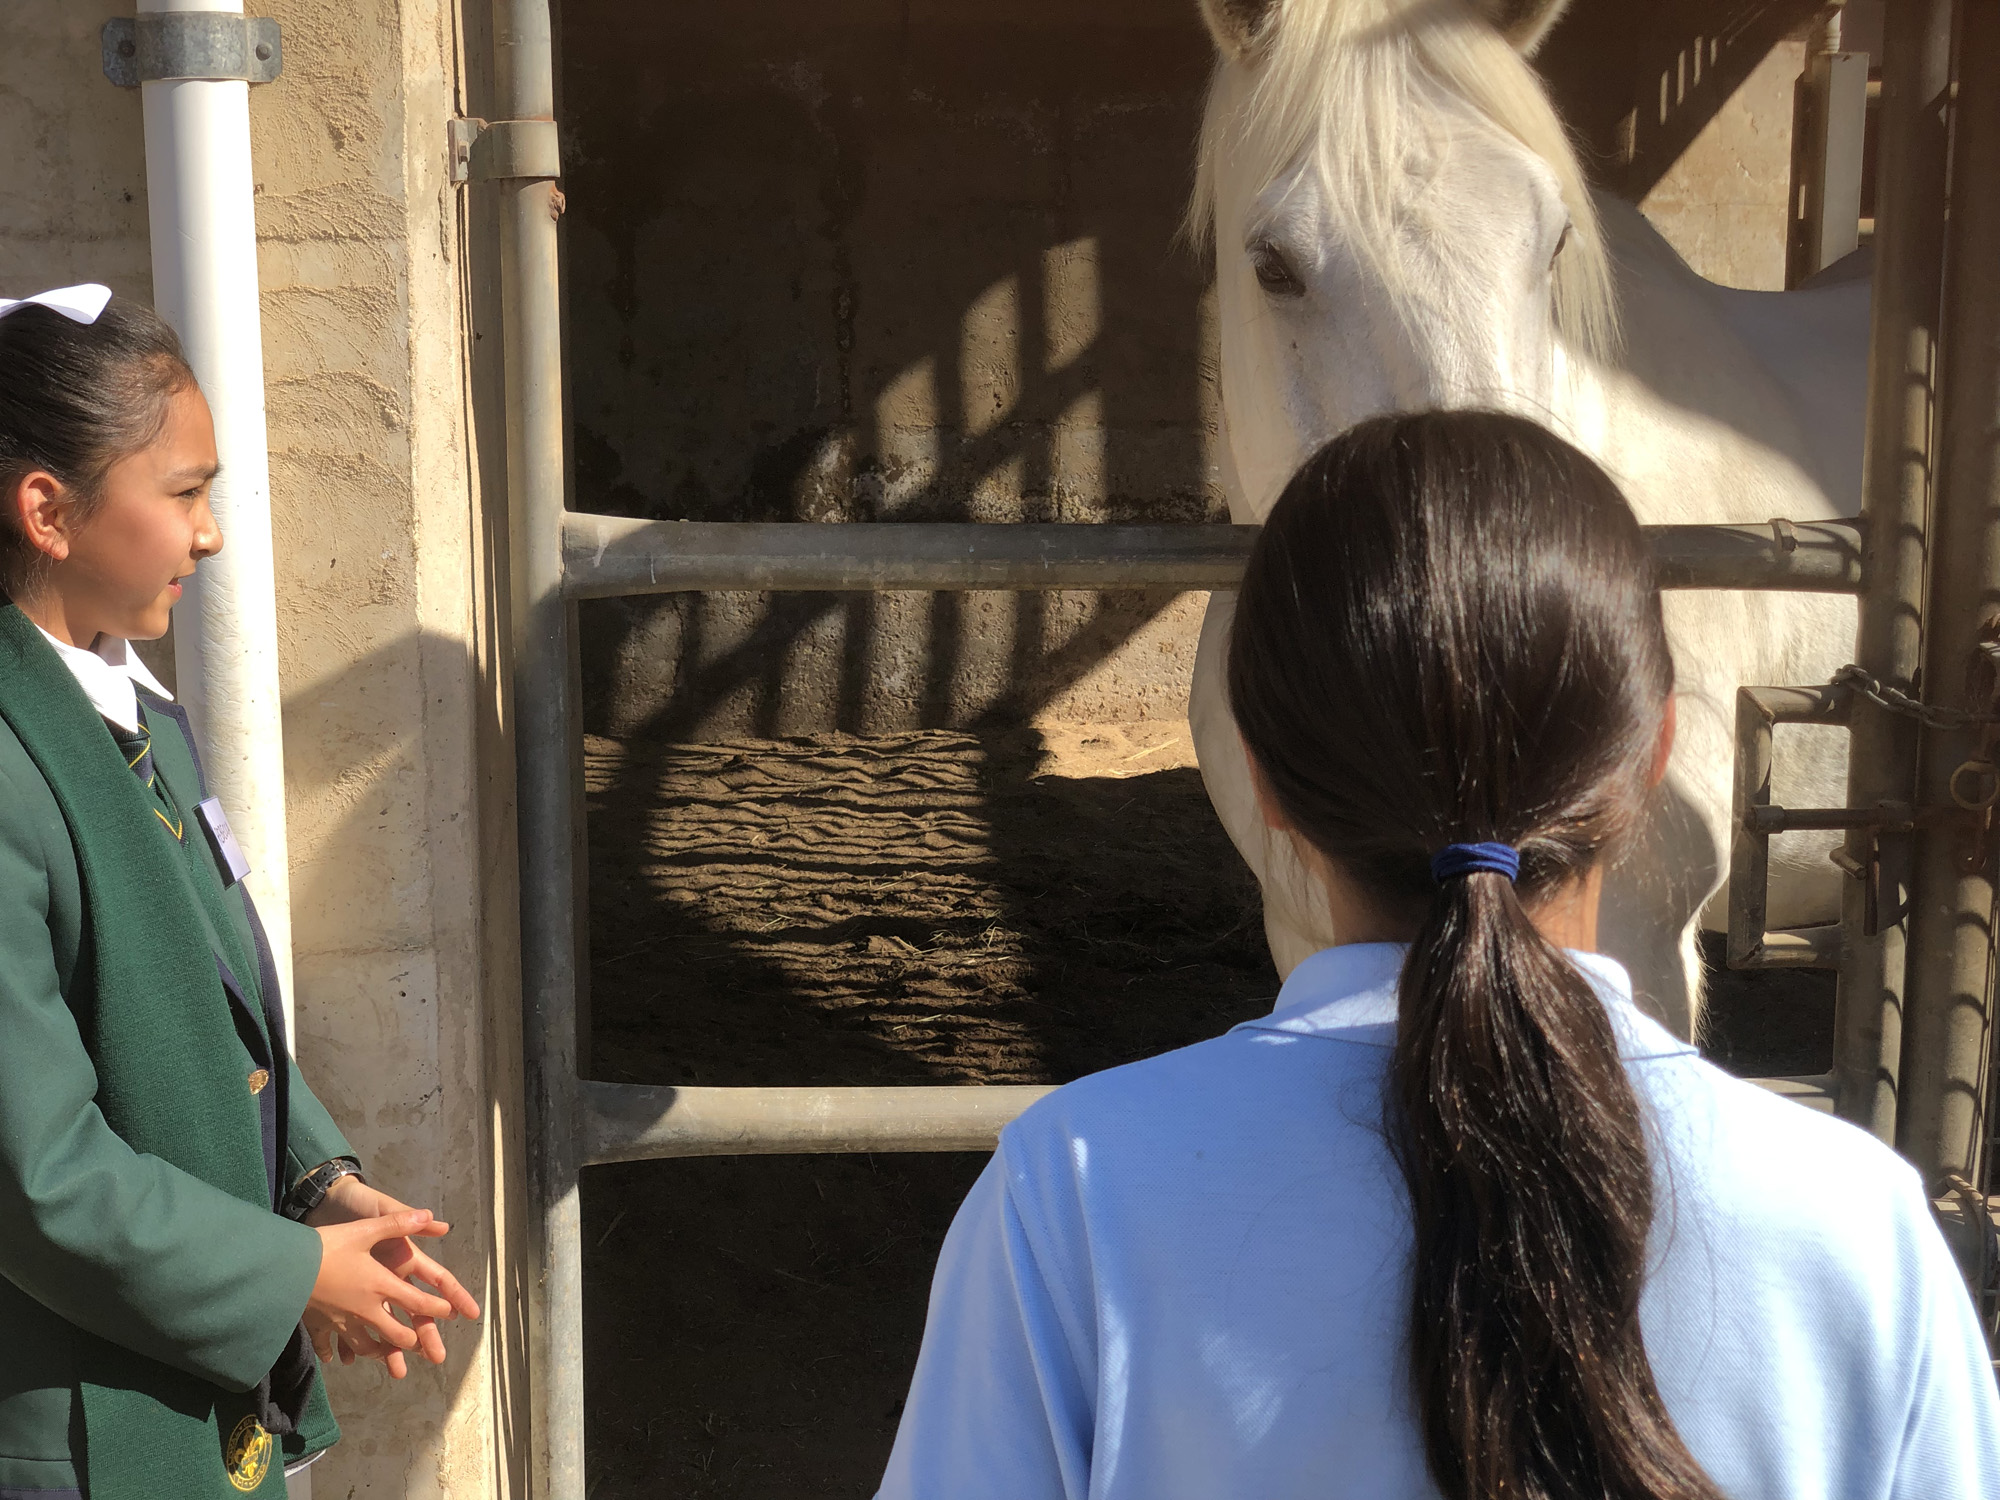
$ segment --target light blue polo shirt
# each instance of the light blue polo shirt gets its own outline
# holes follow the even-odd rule
[[[1009,1127],[948,1235],[933,1286],[925,1341],[880,1497],[891,1500],[1435,1500],[1406,1387],[1408,1200],[1379,1126],[1403,948],[1357,944],[1319,952],[1290,975],[1274,1013],[1207,1042],[1081,1080],[1050,1095]],[[1863,1132],[1726,1076],[1635,1008],[1624,971],[1597,955],[1572,955],[1608,1005],[1653,1135],[1659,1205],[1642,1314],[1649,1353],[1669,1412],[1696,1457],[1731,1500],[1950,1500],[2000,1497],[2000,1401],[1971,1304],[1913,1169]]]

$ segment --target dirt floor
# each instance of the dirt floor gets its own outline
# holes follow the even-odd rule
[[[1211,814],[1180,725],[1128,725],[676,745],[589,741],[592,1074],[615,1081],[720,1084],[872,1084],[1057,1082],[1207,1037],[1269,1007],[1278,987],[1263,944],[1256,890]],[[584,1181],[590,1492],[598,1500],[718,1495],[753,1500],[831,1500],[870,1496],[887,1453],[922,1326],[925,1292],[941,1236],[983,1156],[719,1158],[591,1169]],[[1830,1064],[1831,988],[1820,975],[1731,976],[1711,1010],[1709,1053],[1751,1075],[1818,1071]]]

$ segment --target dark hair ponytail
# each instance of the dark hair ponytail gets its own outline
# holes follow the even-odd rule
[[[30,304],[0,319],[0,496],[10,497],[21,479],[38,470],[52,474],[72,492],[79,518],[93,508],[106,474],[118,460],[149,445],[161,434],[171,396],[196,383],[175,332],[152,310],[128,299],[113,297],[93,324],[80,324],[46,307]],[[30,574],[36,561],[9,513],[0,514],[0,593],[13,594]]]
[[[1328,444],[1293,480],[1269,517],[1242,584],[1228,664],[1232,708],[1266,789],[1293,830],[1417,934],[1404,969],[1385,1122],[1411,1198],[1415,1237],[1409,1363],[1430,1472],[1451,1500],[1721,1500],[1664,1410],[1637,1317],[1654,1196],[1641,1114],[1604,1007],[1580,972],[1539,933],[1524,907],[1585,876],[1639,817],[1673,673],[1644,535],[1614,485],[1589,459],[1527,420],[1464,411],[1380,418]],[[1520,851],[1518,883],[1490,871],[1435,881],[1429,860],[1448,843],[1502,841]]]

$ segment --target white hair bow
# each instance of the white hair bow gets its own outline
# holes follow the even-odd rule
[[[28,304],[44,306],[80,324],[94,324],[112,297],[111,289],[100,284],[87,283],[42,292],[25,299],[0,298],[0,320]]]

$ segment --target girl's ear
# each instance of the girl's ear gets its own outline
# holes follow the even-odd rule
[[[1649,790],[1660,785],[1666,774],[1675,739],[1677,723],[1676,698],[1670,694],[1667,699],[1660,729],[1654,751],[1653,761],[1648,774],[1647,786]]]
[[[71,533],[68,521],[69,496],[62,482],[46,471],[32,471],[18,480],[8,498],[13,522],[30,547],[54,562],[66,560],[70,547]]]

